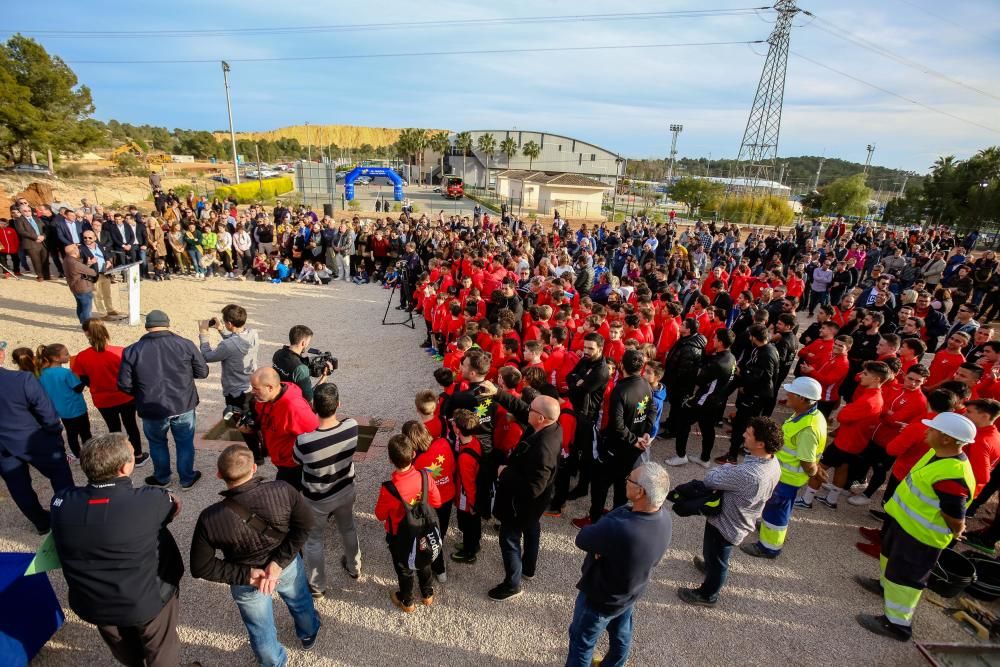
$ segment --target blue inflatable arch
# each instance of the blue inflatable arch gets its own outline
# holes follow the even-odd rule
[[[393,195],[395,201],[404,201],[403,186],[403,180],[392,168],[384,167],[375,167],[365,166],[363,167],[357,167],[348,173],[345,177],[345,198],[349,201],[354,200],[355,196],[354,183],[359,176],[378,177],[387,177],[393,182]]]

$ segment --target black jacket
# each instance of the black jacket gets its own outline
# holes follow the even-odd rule
[[[563,437],[561,425],[557,422],[536,432],[528,424],[529,404],[501,390],[494,397],[495,401],[506,410],[526,428],[521,440],[510,453],[507,464],[497,480],[493,514],[499,521],[517,526],[527,526],[539,520],[550,504],[554,491],[555,474]]]
[[[191,576],[226,584],[248,584],[250,568],[264,568],[271,560],[284,569],[293,561],[304,544],[313,523],[312,512],[301,494],[290,485],[282,481],[265,482],[257,477],[243,484],[219,493],[226,498],[232,498],[262,519],[272,528],[285,534],[283,541],[263,535],[244,523],[236,513],[221,502],[214,504],[203,510],[197,521],[192,539],[190,559]],[[216,550],[222,551],[222,558],[216,557]]]
[[[748,353],[747,360],[741,369],[738,384],[743,391],[750,393],[760,399],[768,399],[772,398],[779,382],[780,366],[779,353],[773,344],[768,343],[759,347],[755,346]]]
[[[608,368],[604,358],[599,358],[594,362],[582,357],[577,364],[567,376],[567,381],[569,389],[569,398],[578,418],[594,423],[602,406],[604,390],[609,380]]]
[[[602,462],[609,463],[613,461],[621,466],[620,470],[630,470],[641,452],[635,445],[640,437],[652,431],[655,424],[655,407],[650,386],[640,374],[621,378],[612,390],[609,402],[609,416],[608,425],[599,446],[599,452]]]
[[[118,390],[135,397],[137,412],[140,418],[156,420],[178,415],[191,411],[198,405],[199,399],[194,380],[208,377],[209,369],[199,349],[193,342],[170,331],[156,331],[147,333],[136,342],[124,349],[118,379]]]
[[[724,407],[735,376],[736,360],[733,354],[728,350],[704,356],[697,374],[696,387],[694,394],[694,403],[707,409],[716,409]]]
[[[167,527],[177,511],[177,504],[166,490],[149,486],[133,487],[129,477],[119,477],[112,481],[69,488],[55,495],[51,507],[52,535],[67,583],[70,607],[85,621],[98,625],[136,626],[152,620],[176,593],[184,568],[178,547]]]
[[[793,332],[786,332],[779,335],[779,340],[774,343],[779,355],[779,361],[782,369],[786,371],[795,363],[798,345]]]
[[[700,334],[694,334],[679,339],[670,350],[665,360],[664,381],[668,390],[668,397],[671,393],[678,394],[690,394],[694,387],[696,375],[706,344],[706,339]]]

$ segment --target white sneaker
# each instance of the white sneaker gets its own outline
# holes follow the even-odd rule
[[[712,460],[703,460],[697,457],[692,457],[694,458],[689,459],[694,463],[708,470],[712,465]]]
[[[847,501],[850,505],[857,506],[866,506],[870,504],[871,498],[863,494],[860,494],[849,497]]]
[[[826,490],[832,490],[836,488],[837,488],[834,484],[827,482],[822,483],[822,488]]]
[[[867,482],[856,482],[850,486],[850,491],[855,494],[860,493],[867,488]]]
[[[669,466],[681,466],[686,464],[690,461],[687,456],[675,456],[671,458],[666,460],[665,464]]]

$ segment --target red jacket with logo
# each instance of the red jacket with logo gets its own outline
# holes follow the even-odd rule
[[[854,454],[859,454],[864,451],[872,437],[873,432],[878,425],[883,405],[883,400],[880,388],[864,388],[860,387],[855,391],[852,401],[839,411],[836,418],[840,425],[837,431],[834,442],[835,446],[843,452]]]

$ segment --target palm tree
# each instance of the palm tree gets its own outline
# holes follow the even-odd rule
[[[473,144],[471,133],[467,131],[456,134],[456,148],[462,152],[463,162],[463,169],[462,176],[464,180],[466,173],[466,157],[471,149]]]
[[[428,145],[429,139],[427,130],[418,128],[413,130],[413,144],[417,155],[418,167],[418,185],[422,179],[423,171],[423,162],[424,152]]]
[[[478,149],[485,154],[486,162],[484,190],[488,191],[489,177],[489,164],[491,155],[495,152],[497,143],[495,137],[491,134],[487,133],[479,137],[477,143]]]
[[[541,148],[537,143],[532,140],[523,145],[522,149],[522,153],[524,156],[529,158],[529,172],[531,171],[533,160],[540,156]],[[524,182],[522,178],[521,194],[523,202],[524,194]]]
[[[533,160],[539,157],[542,148],[533,140],[526,143],[522,148],[522,153],[524,156],[529,158],[529,172],[531,169]]]
[[[510,160],[517,152],[517,145],[515,141],[512,137],[506,137],[499,145],[500,152],[506,156],[508,170],[510,167]]]
[[[444,182],[444,176],[445,172],[444,161],[445,155],[450,147],[449,136],[447,132],[439,132],[430,137],[429,144],[430,148],[434,151],[440,153],[440,173],[442,185]]]

